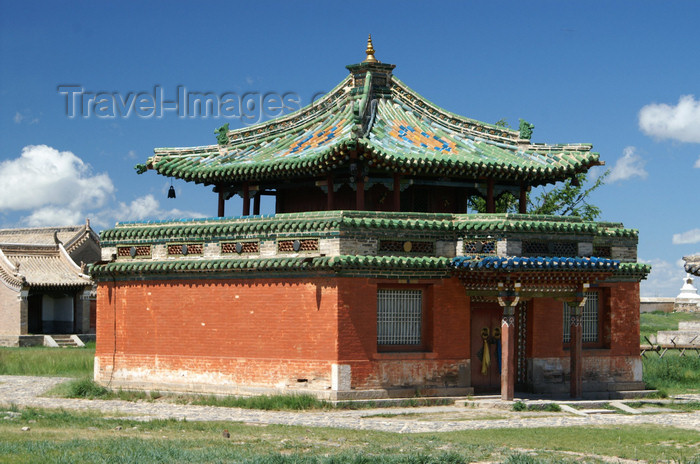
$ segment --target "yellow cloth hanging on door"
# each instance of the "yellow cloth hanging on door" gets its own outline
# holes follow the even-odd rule
[[[489,345],[488,346],[489,333],[488,328],[484,328],[481,335],[484,342],[482,360],[482,364],[481,371],[482,375],[487,375],[491,363]]]

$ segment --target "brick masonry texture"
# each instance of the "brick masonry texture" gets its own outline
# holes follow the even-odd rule
[[[216,383],[283,388],[295,388],[301,383],[311,388],[326,389],[330,388],[332,364],[351,365],[352,388],[396,388],[408,385],[446,386],[465,386],[463,372],[468,364],[469,348],[464,341],[469,329],[468,300],[459,281],[452,279],[421,282],[414,285],[378,282],[374,279],[348,278],[291,279],[284,283],[274,280],[259,279],[248,281],[171,281],[119,283],[104,282],[98,288],[97,379],[104,382],[115,380],[136,385],[151,382],[190,389],[197,384]],[[376,291],[378,286],[425,289],[430,317],[427,353],[378,353],[376,342]]]

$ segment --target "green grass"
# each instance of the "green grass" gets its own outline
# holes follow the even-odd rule
[[[642,313],[640,316],[640,343],[647,344],[644,336],[656,335],[657,331],[668,330],[678,330],[678,322],[689,321],[700,321],[700,313],[686,313],[682,312],[672,313],[665,313],[660,311],[656,311],[651,313]]]
[[[0,409],[0,463],[64,463],[83,462],[106,463],[176,463],[195,462],[210,463],[231,462],[254,463],[389,463],[457,463],[479,461],[506,462],[511,464],[575,462],[602,462],[601,457],[616,457],[628,459],[644,459],[650,462],[673,460],[680,463],[700,463],[700,432],[666,427],[639,425],[630,426],[484,430],[445,433],[401,434],[356,430],[265,425],[250,425],[228,422],[192,422],[169,420],[155,420],[147,422],[108,418],[96,413],[84,413],[23,408],[19,417],[4,419],[6,409]],[[231,434],[229,439],[221,435],[225,428]],[[23,426],[32,427],[30,432],[20,431]]]
[[[649,388],[660,390],[672,395],[683,393],[700,392],[700,358],[694,354],[684,356],[680,356],[676,353],[667,352],[662,359],[655,354],[650,354],[642,358],[643,366],[643,379],[648,389]]]
[[[229,396],[225,397],[207,396],[196,396],[189,399],[185,398],[181,401],[187,404],[238,408],[268,410],[308,410],[329,409],[333,407],[327,402],[319,399],[314,396],[306,394],[289,394],[287,395],[266,395],[247,397],[239,397]]]
[[[67,377],[81,377],[92,375],[95,349],[93,342],[83,348],[63,348],[29,347],[14,348],[0,347],[0,375],[58,376]]]
[[[630,407],[640,409],[646,407],[656,407],[670,409],[681,412],[692,412],[700,410],[700,401],[676,402],[672,401],[664,402],[637,401],[639,402],[629,402],[626,404]]]
[[[246,397],[203,395],[192,395],[162,394],[157,391],[147,392],[143,391],[113,390],[103,387],[88,377],[84,377],[63,383],[58,385],[46,393],[49,396],[54,396],[72,398],[101,399],[118,399],[126,401],[153,401],[161,399],[168,402],[181,404],[266,410],[321,410],[334,408],[332,404],[307,394],[265,395]]]
[[[517,412],[526,411],[537,411],[556,412],[560,412],[561,410],[560,406],[555,403],[531,404],[527,404],[521,401],[518,401],[513,404],[512,410]]]

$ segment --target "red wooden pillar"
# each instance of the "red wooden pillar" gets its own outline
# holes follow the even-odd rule
[[[520,189],[519,202],[519,213],[524,214],[528,213],[527,212],[527,189],[525,185],[521,185]]]
[[[364,176],[360,172],[357,177],[356,186],[357,190],[356,191],[356,210],[364,210],[365,206],[364,188],[365,188]]]
[[[490,177],[487,181],[487,187],[486,210],[487,213],[495,213],[495,209],[494,186],[494,180]]]
[[[582,330],[580,309],[576,308],[577,314],[572,313],[570,319],[570,396],[573,398],[582,398]]]
[[[261,194],[261,190],[258,190],[255,195],[253,201],[254,204],[253,209],[253,214],[255,215],[259,215],[260,213]]]
[[[220,187],[218,194],[218,217],[224,217],[225,213],[225,195],[223,189],[223,187]]]
[[[401,192],[400,189],[400,173],[393,173],[393,210],[397,212],[401,212],[400,199]]]
[[[507,401],[512,401],[514,398],[514,391],[516,376],[516,359],[515,361],[516,352],[515,348],[517,343],[515,325],[514,306],[505,306],[503,309],[503,315],[501,325],[501,342],[502,352],[501,375],[501,399]]]
[[[327,186],[328,190],[327,197],[327,210],[332,211],[330,210],[334,210],[334,191],[333,178],[332,174],[329,173],[327,176]]]
[[[514,398],[514,391],[516,376],[516,350],[515,348],[517,343],[515,325],[515,308],[519,302],[520,298],[519,293],[521,284],[517,282],[512,285],[511,289],[507,289],[504,282],[498,282],[498,303],[503,309],[503,314],[501,324],[501,353],[502,357],[501,366],[501,399],[505,401],[512,401]]]
[[[585,292],[589,289],[589,283],[583,283],[579,291],[576,296],[575,303],[571,306],[570,325],[570,394],[572,398],[582,398],[582,315],[583,309],[586,303],[586,296]]]
[[[246,216],[250,215],[250,204],[249,187],[249,183],[247,182],[243,182],[243,197],[242,216]]]

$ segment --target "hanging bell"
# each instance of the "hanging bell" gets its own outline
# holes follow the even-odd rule
[[[176,198],[176,193],[173,185],[171,185],[168,191],[167,198]]]

